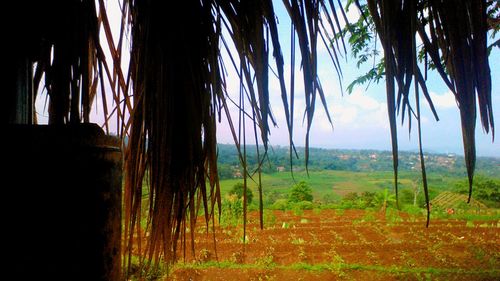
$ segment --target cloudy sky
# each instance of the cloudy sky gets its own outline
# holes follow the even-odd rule
[[[329,123],[320,100],[317,100],[314,121],[310,134],[310,143],[311,147],[391,150],[390,134],[385,95],[385,83],[383,79],[378,85],[373,83],[367,88],[363,86],[354,89],[352,95],[345,92],[342,96],[340,84],[330,58],[324,46],[318,42],[319,46],[318,57],[318,71],[328,104],[328,108],[333,120],[333,128]],[[429,73],[428,87],[440,119],[438,123],[433,117],[426,102],[421,98],[423,136],[424,150],[430,152],[453,153],[463,154],[459,111],[454,97],[436,73]],[[278,80],[270,78],[270,96],[272,109],[279,126],[271,129],[270,141],[272,145],[288,145],[288,135]],[[306,126],[303,122],[304,100],[304,91],[302,86],[300,69],[296,67],[296,93],[294,119],[294,141],[297,146],[303,146],[305,141]],[[500,81],[500,68],[496,62],[500,59],[500,51],[496,48],[490,57],[491,73],[493,82],[492,93],[495,120],[500,120]],[[478,120],[477,127],[477,155],[500,157],[500,145],[498,141],[493,144],[491,134],[485,135]],[[290,24],[283,10],[277,5],[280,35],[285,61],[285,74],[290,70],[290,57],[289,50]],[[417,143],[416,120],[412,121],[412,129],[410,133],[406,119],[404,125],[399,122],[398,129],[399,145],[401,150],[414,150],[418,148]],[[357,70],[355,61],[349,52],[342,64],[343,76],[342,84],[344,88],[356,78],[367,71],[367,67]],[[218,129],[218,140],[222,143],[233,143],[232,136],[227,125],[223,122]],[[236,94],[233,98],[237,99],[239,82],[235,75],[229,78],[228,91]],[[350,19],[356,19],[356,12],[354,8],[347,14]],[[252,125],[247,125],[247,134],[253,139]],[[233,106],[232,111],[233,120],[237,120],[237,109]],[[301,62],[297,58],[296,66]]]

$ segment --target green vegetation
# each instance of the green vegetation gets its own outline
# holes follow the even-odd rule
[[[244,184],[240,182],[237,182],[229,192],[228,194],[231,196],[236,196],[236,198],[242,200],[244,192]],[[246,197],[248,205],[249,204],[252,202],[253,198],[253,193],[251,189],[247,188],[246,193]]]
[[[308,170],[317,172],[326,171],[377,172],[392,172],[392,153],[388,151],[310,148]],[[426,167],[429,173],[443,176],[466,177],[466,171],[462,155],[453,154],[441,154],[427,153],[425,157]],[[224,144],[218,144],[218,168],[220,179],[234,179],[243,174],[239,161],[237,150],[234,145]],[[271,174],[275,173],[290,174],[290,162],[288,146],[273,146],[269,148],[266,160],[262,166],[262,173]],[[500,159],[492,157],[478,157],[476,164],[476,174],[481,174],[490,177],[500,177]],[[399,170],[403,173],[417,173],[419,169],[419,158],[417,152],[399,151]],[[293,164],[294,174],[298,174],[305,171],[305,148],[297,147],[298,160],[294,158]],[[257,158],[255,146],[248,145],[247,152],[247,163],[250,171],[255,171],[257,166]]]
[[[305,181],[301,181],[293,186],[289,195],[289,202],[298,203],[304,201],[312,202],[313,201],[313,197],[311,188]]]
[[[392,188],[392,172],[366,172],[323,170],[324,171],[311,170],[308,177],[305,171],[297,171],[292,175],[288,172],[262,173],[262,179],[264,194],[264,209],[277,210],[290,210],[299,215],[302,210],[321,209],[364,209],[378,211],[397,207],[395,203],[395,195]],[[482,175],[475,176],[477,180],[473,197],[475,204],[466,204],[466,181],[460,176],[430,172],[428,176],[430,195],[431,200],[446,193],[453,194],[459,198],[458,204],[447,206],[434,205],[432,211],[432,217],[449,218],[447,208],[454,208],[453,218],[462,217],[466,220],[468,216],[483,216],[495,219],[496,213],[483,206],[491,208],[498,208],[499,184],[500,180]],[[399,183],[399,209],[414,216],[419,216],[425,213],[425,201],[418,172],[411,172],[407,171],[400,174]],[[237,224],[241,223],[242,202],[241,198],[242,192],[241,179],[227,179],[221,181],[221,190],[223,197],[223,208],[230,211],[223,213],[222,221],[226,223]],[[248,183],[248,195],[251,199],[257,190],[257,184],[249,178]],[[258,206],[256,200],[250,200],[249,210],[257,210]],[[230,201],[229,194],[234,194]]]
[[[311,148],[308,174],[303,163],[304,148],[297,148],[298,159],[293,162],[293,176],[290,170],[288,147],[271,147],[267,155],[267,159],[262,167],[263,199],[264,209],[286,210],[310,208],[357,208],[361,209],[372,208],[381,208],[384,201],[389,207],[394,206],[392,160],[392,152],[369,150],[342,150]],[[426,154],[426,160],[429,195],[431,200],[444,191],[467,193],[465,167],[460,156],[452,154]],[[418,163],[418,154],[401,151],[399,157],[399,207],[416,213],[423,208],[425,203]],[[500,159],[479,157],[477,161],[477,173],[473,198],[482,202],[487,206],[498,208],[500,204],[499,186],[500,180]],[[219,174],[221,178],[221,189],[222,195],[228,194],[241,180],[242,170],[234,146],[219,144]],[[292,194],[292,188],[301,182],[310,187],[313,200],[298,200]],[[250,173],[256,169],[257,161],[254,149],[248,149],[247,161]],[[258,191],[256,181],[249,177],[248,182],[249,198]],[[258,210],[257,203],[249,199],[249,210]],[[299,201],[306,201],[314,203],[300,203],[304,206],[293,206]]]
[[[405,278],[411,276],[415,277],[444,278],[449,274],[461,273],[475,277],[499,276],[500,271],[490,269],[483,271],[449,268],[417,267],[415,261],[408,257],[406,264],[395,266],[389,266],[376,263],[372,265],[347,263],[334,247],[328,253],[328,262],[310,263],[311,257],[305,249],[308,244],[319,245],[321,241],[314,232],[310,234],[311,238],[295,235],[295,229],[313,224],[308,216],[312,213],[303,210],[314,210],[312,214],[319,214],[325,209],[335,209],[335,216],[341,216],[345,213],[350,213],[349,209],[365,209],[365,214],[352,220],[353,235],[365,243],[367,238],[357,232],[359,228],[372,224],[376,225],[401,226],[406,221],[425,223],[425,207],[419,171],[403,170],[399,178],[399,205],[401,212],[397,209],[392,184],[393,176],[392,171],[378,170],[335,170],[318,168],[321,162],[314,162],[308,173],[299,166],[293,172],[268,169],[262,175],[264,198],[264,212],[263,216],[265,228],[269,228],[290,231],[289,244],[295,246],[299,262],[285,265],[279,263],[276,241],[270,238],[271,243],[266,245],[262,254],[250,263],[246,263],[243,251],[237,251],[227,260],[214,261],[213,253],[204,247],[196,256],[196,261],[187,263],[177,263],[172,270],[183,269],[193,269],[198,270],[218,268],[244,270],[289,270],[305,272],[331,272],[340,277],[346,276],[353,271],[371,271]],[[464,174],[442,171],[429,170],[428,178],[431,200],[437,200],[445,194],[461,200],[458,205],[453,205],[456,211],[452,214],[447,213],[447,207],[434,203],[431,214],[431,219],[443,219],[452,222],[460,219],[467,228],[499,228],[500,211],[497,207],[499,192],[499,179],[484,174],[476,176],[474,199],[483,203],[490,208],[483,207],[479,210],[472,205],[466,204],[464,198],[468,192]],[[220,225],[224,234],[230,236],[229,241],[243,245],[242,235],[243,211],[243,188],[242,179],[234,176],[241,172],[237,163],[225,164],[230,171],[221,182],[222,212],[220,218]],[[258,210],[258,201],[254,197],[257,191],[256,176],[247,179],[248,210]],[[161,271],[150,270],[142,275],[152,279],[160,277]],[[258,243],[254,235],[247,232],[245,244]],[[280,218],[280,214],[292,215],[300,217],[296,221]],[[491,258],[478,248],[476,253],[480,260]],[[340,243],[346,243],[342,236],[332,233]],[[384,228],[373,227],[375,232],[384,235]],[[358,156],[359,164],[366,153],[359,152]],[[366,256],[377,256],[368,250]],[[251,223],[255,223],[257,218],[253,217]],[[135,267],[138,272],[146,270]],[[437,247],[433,252],[440,253]],[[287,212],[276,212],[272,210],[279,210]],[[275,164],[267,163],[269,167]]]
[[[500,208],[500,179],[489,178],[485,176],[481,175],[477,175],[474,179],[473,188],[473,198],[479,200],[489,207],[496,208]],[[456,183],[456,190],[460,193],[464,194],[468,194],[468,181],[463,180]]]
[[[389,273],[430,273],[436,275],[451,273],[458,273],[485,276],[494,276],[499,274],[500,270],[496,269],[480,270],[472,270],[457,268],[440,268],[426,267],[422,268],[416,267],[411,267],[372,265],[368,265],[351,263],[347,263],[342,260],[339,263],[338,259],[336,262],[328,263],[311,264],[305,263],[298,263],[287,265],[277,265],[273,263],[266,263],[244,264],[227,261],[222,261],[218,262],[214,261],[210,261],[203,263],[179,263],[175,266],[175,270],[182,269],[189,269],[200,270],[212,268],[231,269],[245,270],[246,269],[267,269],[290,270],[294,270],[315,271],[319,272],[326,271],[333,271],[335,272],[345,270],[365,270]]]

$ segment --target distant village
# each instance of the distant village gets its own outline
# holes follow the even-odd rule
[[[388,151],[364,150],[349,150],[331,149],[311,148],[309,152],[309,158],[308,169],[313,170],[338,170],[361,171],[392,171],[392,153]],[[425,154],[424,159],[427,170],[434,172],[443,172],[461,174],[465,173],[465,169],[463,156],[452,153],[446,154]],[[276,146],[268,151],[267,158],[261,167],[262,172],[267,173],[281,173],[290,171],[290,157],[289,148],[284,146]],[[219,170],[225,170],[223,178],[243,178],[243,173],[236,150],[232,145],[219,145]],[[419,171],[421,163],[419,154],[415,152],[400,151],[398,157],[399,163],[399,170],[404,171]],[[500,174],[500,158],[486,157],[478,157],[476,167],[479,172],[485,174],[496,177]],[[298,159],[293,156],[293,171],[301,171],[305,170],[304,156],[304,148],[297,148]],[[251,146],[247,147],[247,154],[248,166],[253,173],[257,166],[256,156]]]

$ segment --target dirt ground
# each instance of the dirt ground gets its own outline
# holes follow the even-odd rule
[[[498,221],[478,222],[451,219],[447,220],[432,219],[429,229],[425,227],[424,217],[413,217],[403,213],[397,213],[388,219],[380,212],[371,213],[360,210],[348,210],[342,211],[324,210],[320,212],[314,211],[304,211],[301,215],[291,212],[273,211],[264,230],[259,230],[257,213],[250,213],[245,244],[241,227],[217,227],[215,233],[216,245],[214,246],[212,233],[207,234],[204,228],[196,229],[195,242],[196,253],[192,255],[190,241],[186,241],[186,256],[178,262],[167,280],[500,280],[500,230]]]

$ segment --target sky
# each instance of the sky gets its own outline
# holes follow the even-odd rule
[[[327,51],[322,42],[318,39],[318,74],[326,96],[328,109],[332,117],[333,126],[328,122],[323,106],[318,98],[313,123],[310,133],[310,146],[325,148],[391,150],[390,133],[385,96],[385,83],[382,79],[379,84],[372,83],[369,87],[361,86],[354,89],[351,95],[344,90],[354,79],[367,71],[368,65],[358,69],[350,51],[341,59],[343,79],[339,80]],[[422,135],[424,152],[463,154],[463,150],[459,111],[453,95],[441,80],[437,73],[430,72],[427,85],[440,119],[435,121],[425,101],[421,101],[422,115]],[[271,145],[289,145],[288,134],[278,81],[270,74],[270,102],[278,127],[272,127],[269,139]],[[294,142],[296,146],[305,146],[306,125],[303,121],[304,105],[304,94],[299,56],[296,60],[295,104],[294,119]],[[285,63],[285,78],[290,70],[290,22],[281,2],[275,0],[275,5],[280,39]],[[500,68],[498,64],[500,57],[500,51],[497,47],[490,56],[490,62],[492,81],[492,98],[494,119],[500,122]],[[478,156],[491,156],[500,157],[500,141],[492,142],[492,135],[484,133],[478,119],[476,132],[477,152]],[[398,142],[400,150],[417,150],[418,136],[416,130],[416,121],[412,122],[412,131],[409,132],[407,121],[403,125],[399,116],[398,129]],[[110,0],[106,2],[108,14],[116,41],[119,33],[120,19],[118,0]],[[217,129],[217,138],[219,143],[235,143],[227,123],[227,118],[223,117]],[[227,90],[236,101],[239,93],[239,80],[234,72],[229,71]],[[36,105],[40,123],[46,122],[45,98],[39,98]],[[92,121],[103,125],[101,104],[97,101],[94,107]],[[247,143],[253,143],[253,125],[247,120]],[[357,19],[357,11],[353,8],[347,14],[350,21]],[[230,110],[233,119],[237,124],[238,110],[233,105]],[[228,71],[231,69],[227,54],[222,51],[222,57],[226,59]],[[124,55],[131,41],[127,39],[124,48]],[[106,40],[102,31],[101,41],[104,47]],[[127,65],[128,55],[124,56],[123,66]],[[272,57],[270,62],[272,69],[276,68]],[[344,88],[343,95],[341,90],[340,81]],[[107,60],[112,61],[108,53]],[[115,105],[109,103],[110,109]]]
[[[350,52],[341,60],[343,76],[342,83],[344,90],[342,95],[340,83],[328,53],[322,43],[318,41],[318,73],[325,93],[329,111],[332,117],[333,126],[329,123],[321,102],[317,100],[313,124],[310,133],[310,146],[326,148],[391,150],[390,131],[386,104],[385,81],[381,80],[379,84],[356,87],[350,95],[344,89],[355,79],[366,72],[369,66],[358,69],[356,63]],[[421,97],[422,123],[422,136],[424,152],[463,154],[463,150],[459,111],[453,95],[443,82],[437,73],[429,73],[427,85],[440,120],[436,121],[430,111],[427,103]],[[270,97],[272,108],[278,127],[271,128],[270,145],[289,145],[288,134],[278,81],[270,76]],[[302,86],[300,69],[296,67],[296,95],[294,117],[294,142],[296,146],[305,146],[306,125],[303,121],[304,103],[304,91]],[[500,66],[496,62],[500,61],[500,51],[495,48],[490,57],[490,62],[492,81],[492,101],[495,120],[500,120],[500,82]],[[275,3],[279,25],[279,30],[285,62],[285,74],[290,70],[289,48],[290,44],[290,23],[282,6]],[[500,157],[500,142],[492,142],[492,135],[484,133],[478,119],[476,131],[477,151],[478,156],[491,156]],[[413,120],[411,133],[406,120],[403,125],[398,117],[398,142],[400,150],[408,150],[413,151],[418,149],[418,137],[416,129],[416,120]],[[228,126],[223,123],[218,128],[218,141],[222,143],[234,143]],[[228,83],[229,91],[235,93],[234,98],[238,97],[239,81],[234,77],[233,81]],[[351,9],[347,15],[350,21],[357,18],[357,9]],[[232,111],[233,120],[237,120],[237,109],[233,106]],[[253,131],[248,130],[246,135],[253,136]],[[246,137],[248,143],[254,143]],[[270,65],[275,68],[273,60]],[[297,57],[296,66],[300,62]],[[252,128],[250,124],[246,128]]]

